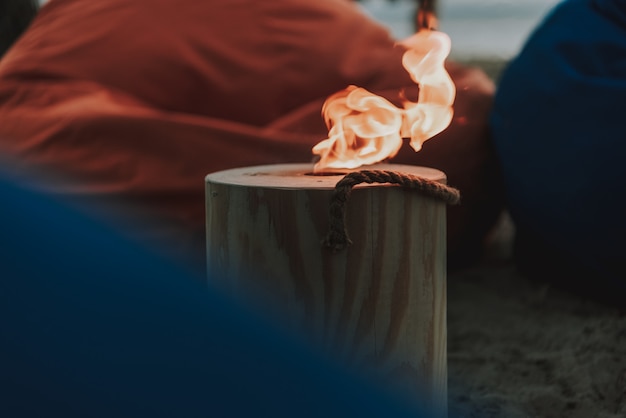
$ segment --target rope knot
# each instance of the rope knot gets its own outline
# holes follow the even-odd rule
[[[336,185],[331,200],[329,211],[329,230],[326,236],[322,241],[322,245],[333,252],[337,252],[342,250],[352,243],[347,232],[345,215],[347,202],[354,186],[363,183],[388,183],[397,184],[408,190],[413,190],[442,200],[447,204],[454,205],[460,203],[460,192],[456,189],[436,181],[410,174],[384,170],[363,170],[346,174]]]

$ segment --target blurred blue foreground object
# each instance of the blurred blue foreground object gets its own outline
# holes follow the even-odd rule
[[[520,53],[505,70],[500,80],[491,117],[493,136],[505,179],[509,209],[516,228],[515,256],[518,266],[532,277],[544,279],[583,294],[626,306],[626,155],[626,0],[566,0],[551,11],[535,30]]]
[[[292,338],[193,278],[185,271],[122,239],[106,227],[59,202],[0,178],[0,243],[0,417],[152,417],[408,417],[425,416],[310,350],[296,338]]]

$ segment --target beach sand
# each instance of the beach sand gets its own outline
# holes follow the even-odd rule
[[[483,261],[474,267],[448,274],[448,318],[449,418],[626,418],[626,300],[623,308],[600,303],[533,280],[516,271],[512,258],[514,227],[506,212],[495,229]],[[505,60],[475,59],[464,63],[482,68],[496,83],[506,65]]]
[[[468,66],[481,68],[496,84],[499,80],[502,73],[506,67],[508,61],[504,59],[494,58],[474,57],[476,58],[464,58],[452,59],[452,60],[463,64]]]
[[[514,228],[506,213],[496,229],[484,259],[478,266],[448,274],[448,329],[449,417],[512,418],[561,418],[626,418],[626,310],[598,303],[528,279],[517,272],[511,258],[511,247]]]

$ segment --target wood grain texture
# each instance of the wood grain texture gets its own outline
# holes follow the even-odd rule
[[[294,331],[305,332],[309,339],[342,361],[363,371],[373,371],[408,394],[432,404],[444,414],[447,396],[446,315],[445,203],[389,184],[356,186],[347,205],[347,227],[353,244],[342,252],[333,253],[322,247],[321,242],[328,229],[328,210],[334,184],[344,176],[311,176],[312,165],[277,165],[230,170],[209,175],[206,179],[207,234],[207,256],[209,277],[235,294],[258,303]],[[380,164],[375,169],[406,171],[445,183],[445,175],[439,171],[421,167]]]

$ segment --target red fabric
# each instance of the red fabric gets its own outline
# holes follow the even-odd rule
[[[195,248],[199,258],[203,258],[204,204],[204,176],[216,170],[260,164],[312,161],[311,148],[327,134],[320,112],[324,98],[352,83],[393,99],[401,87],[414,86],[401,64],[402,51],[385,29],[360,12],[354,3],[342,0],[177,0],[52,0],[0,63],[0,152],[45,172],[58,173],[73,181],[53,185],[55,193],[79,196],[103,196],[131,203],[154,222],[139,233],[145,236],[155,233],[175,247]],[[449,243],[451,252],[458,252],[456,247],[481,240],[494,217],[493,159],[489,145],[486,121],[493,94],[493,85],[481,71],[450,65],[450,71],[458,90],[453,125],[415,154],[407,145],[393,162],[423,165],[443,169],[452,185],[461,189],[464,205],[450,210]]]

